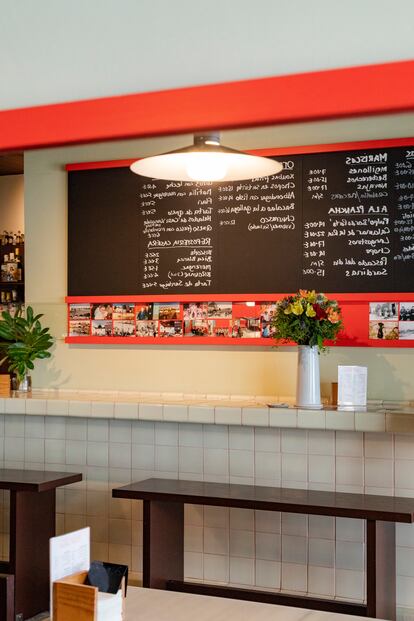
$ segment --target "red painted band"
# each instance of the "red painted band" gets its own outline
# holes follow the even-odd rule
[[[23,150],[64,145],[186,133],[192,133],[197,130],[242,128],[360,116],[414,111],[414,60],[396,62],[225,83],[56,104],[0,111],[0,151]]]

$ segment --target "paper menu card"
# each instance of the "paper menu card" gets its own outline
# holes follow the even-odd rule
[[[88,571],[90,566],[90,528],[88,527],[59,536],[50,539],[50,620],[53,616],[53,582],[80,571]]]
[[[357,366],[350,366],[338,365],[338,407],[366,407],[367,401],[367,367]]]

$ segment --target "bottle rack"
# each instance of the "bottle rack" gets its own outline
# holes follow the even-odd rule
[[[17,281],[4,281],[0,280],[0,307],[6,307],[12,305],[18,305],[23,304],[25,300],[24,279],[24,242],[21,243],[0,245],[0,263],[3,264],[5,255],[10,256],[10,252],[15,254],[16,248],[19,250],[19,258],[21,266],[22,274],[21,280]]]

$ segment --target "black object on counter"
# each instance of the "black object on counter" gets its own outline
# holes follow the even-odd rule
[[[97,587],[99,591],[115,594],[117,593],[121,586],[122,578],[125,578],[125,596],[126,592],[128,579],[128,566],[99,561],[92,561],[85,584]]]

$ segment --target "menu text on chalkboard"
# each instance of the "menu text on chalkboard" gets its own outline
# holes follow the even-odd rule
[[[189,294],[276,293],[293,291],[302,288],[334,292],[410,292],[414,290],[414,147],[397,147],[276,157],[284,166],[281,173],[273,177],[226,183],[160,181],[137,176],[127,168],[107,168],[69,172],[68,291],[69,296]]]

